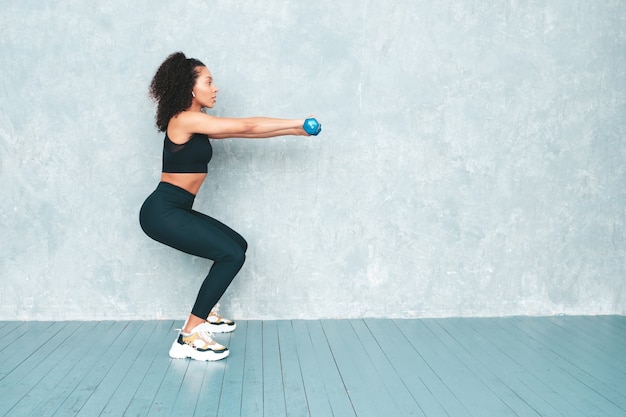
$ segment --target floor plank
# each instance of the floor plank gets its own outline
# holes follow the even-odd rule
[[[33,322],[31,323],[24,323],[12,332],[12,337],[4,341],[5,345],[0,352],[0,365],[2,366],[0,372],[0,380],[3,379],[17,367],[30,355],[41,349],[44,344],[52,337],[56,334],[63,325],[62,323],[39,322]],[[40,343],[33,343],[29,341],[36,338]]]
[[[73,354],[68,356],[58,371],[55,388],[44,394],[40,406],[31,414],[39,416],[53,416],[60,410],[60,415],[75,415],[84,401],[95,387],[90,379],[91,371],[100,366],[102,371],[108,365],[101,361],[103,355],[115,342],[122,331],[129,323],[120,322],[101,322],[97,323],[86,323],[84,327],[87,332],[81,339],[77,337],[67,339],[64,345],[64,349],[73,350]]]
[[[262,353],[263,345],[263,323],[260,321],[250,321],[248,324],[248,330],[244,361],[244,369],[240,415],[245,416],[254,417],[263,415],[263,357]]]
[[[438,321],[438,324],[460,343],[468,354],[475,359],[466,358],[468,365],[475,367],[481,367],[487,372],[491,373],[498,381],[493,381],[496,386],[500,380],[503,398],[515,410],[518,415],[563,416],[552,403],[545,400],[542,395],[534,391],[537,389],[541,390],[542,382],[513,361],[506,352],[501,350],[490,341],[490,334],[486,327],[487,321],[483,319],[448,319]]]
[[[166,325],[159,329],[160,338],[155,343],[153,351],[151,348],[149,354],[151,362],[140,384],[123,414],[124,416],[143,417],[147,416],[152,407],[153,403],[172,360],[167,356],[167,352],[175,338],[176,334],[173,328],[174,322],[169,321]],[[116,401],[112,398],[111,402]]]
[[[287,417],[305,417],[309,416],[308,400],[306,396],[303,375],[301,370],[301,358],[299,357],[296,345],[296,338],[293,327],[291,322],[282,320],[277,322],[278,336],[278,342],[280,350],[282,377],[284,393],[285,409]],[[306,361],[308,358],[304,357],[302,360]]]
[[[324,330],[332,350],[339,371],[343,377],[344,383],[351,399],[355,411],[358,416],[402,415],[393,397],[395,393],[390,390],[386,382],[382,380],[377,368],[368,355],[350,322],[345,320],[324,321]],[[395,381],[397,375],[389,374]]]
[[[286,416],[285,392],[283,382],[283,374],[277,324],[275,321],[268,321],[262,323],[262,376],[263,398],[263,411],[260,415],[276,416],[277,417]]]
[[[102,413],[119,386],[120,382],[124,380],[128,374],[129,370],[137,360],[153,327],[141,322],[130,322],[118,339],[119,346],[119,350],[113,351],[107,356],[103,354],[102,361],[111,361],[105,366],[103,366],[99,377],[93,376],[93,384],[97,387],[89,393],[89,396],[76,415],[82,417],[98,416]]]
[[[540,351],[542,357],[558,369],[557,375],[561,376],[555,383],[564,380],[572,387],[580,398],[584,398],[584,402],[572,399],[579,404],[579,409],[589,415],[605,416],[610,415],[626,415],[626,403],[619,385],[613,390],[614,385],[622,380],[614,371],[613,364],[596,361],[594,357],[602,353],[594,349],[588,350],[588,344],[574,333],[565,331],[548,319],[540,321],[523,318],[519,318],[512,325],[518,325],[532,341],[541,347]]]
[[[358,338],[358,343],[362,344],[364,351],[368,357],[377,374],[378,378],[376,385],[384,386],[388,394],[388,400],[394,402],[394,408],[398,410],[399,415],[407,416],[426,416],[422,408],[417,400],[412,394],[406,383],[393,365],[386,353],[389,341],[384,332],[375,337],[365,320],[351,320],[350,323],[354,330]],[[389,320],[385,320],[388,327],[395,329],[395,325]]]
[[[101,386],[103,391],[108,391],[109,387],[102,382],[112,369],[118,370],[115,366],[116,361],[125,350],[129,343],[140,322],[116,322],[111,327],[113,332],[105,345],[106,348],[96,356],[90,352],[89,361],[83,361],[83,367],[79,368],[82,371],[77,376],[80,380],[66,397],[57,410],[51,415],[58,416],[75,416],[80,415],[80,410],[85,406],[90,407],[89,400],[95,393],[99,393]],[[93,347],[101,342],[100,338],[94,337],[91,341]],[[113,375],[113,381],[120,375]]]
[[[536,409],[541,409],[542,404],[547,404],[553,407],[556,414],[549,413],[550,409],[546,406],[543,410],[547,413],[542,415],[584,416],[584,414],[570,402],[566,391],[550,384],[546,374],[550,375],[552,365],[543,361],[535,347],[527,343],[523,337],[520,341],[518,332],[506,326],[502,326],[502,319],[486,319],[482,320],[476,320],[469,323],[476,332],[483,335],[496,350],[500,352],[496,357],[501,358],[502,366],[513,376],[522,382],[527,388],[520,387],[514,392]],[[506,323],[511,323],[516,319],[506,319]]]
[[[578,355],[582,359],[586,359],[585,364],[590,363],[592,370],[597,371],[596,366],[606,365],[604,370],[610,373],[614,370],[616,374],[620,374],[626,371],[626,355],[617,355],[623,346],[625,341],[623,333],[617,333],[613,330],[600,336],[600,332],[604,330],[595,323],[585,320],[567,320],[561,317],[552,317],[547,319],[548,323],[553,324],[552,330],[555,336],[562,338],[561,342],[567,341],[567,343],[561,343],[566,350],[572,354]]]
[[[245,354],[247,347],[248,330],[249,322],[238,321],[237,328],[231,337],[231,341],[228,347],[230,351],[230,355],[226,360],[221,394],[218,406],[218,417],[232,417],[241,415],[242,393],[244,382]]]
[[[388,319],[240,321],[236,332],[215,336],[217,341],[230,347],[230,356],[224,361],[208,362],[169,359],[167,352],[177,333],[175,321],[118,322],[0,322],[0,392],[0,417],[52,416],[181,416],[364,417],[385,415],[427,417],[449,416],[609,417],[626,415],[626,358],[626,316],[539,317],[422,319]]]
[[[437,325],[436,320],[425,320],[414,323],[424,328],[418,333],[407,329],[405,333],[410,342],[419,352],[439,378],[443,381],[450,392],[462,405],[468,416],[496,415],[501,416],[514,416],[515,414],[485,383],[483,379],[477,377],[468,366],[457,355],[456,351],[457,345],[452,348],[442,341],[442,335],[441,328]],[[419,339],[415,336],[419,334]]]
[[[374,336],[384,348],[384,354],[408,391],[423,413],[427,416],[447,416],[455,410],[463,409],[461,405],[455,398],[451,397],[449,391],[412,345],[408,341],[400,329],[404,324],[389,320],[377,320],[367,319],[366,324]]]
[[[351,399],[346,385],[342,375],[338,368],[336,360],[333,353],[332,346],[327,338],[323,329],[322,321],[313,321],[306,323],[312,344],[313,354],[316,360],[329,402],[331,410],[333,416],[345,416],[347,417],[356,416],[354,405]]]
[[[28,329],[41,323],[35,322],[7,322],[4,331],[0,335],[0,354],[3,354],[0,357],[0,363],[2,363],[7,356],[4,350],[9,347],[17,340],[23,335],[27,333],[30,330]],[[44,325],[49,325],[52,323],[44,323]]]
[[[166,339],[166,334],[171,328],[171,322],[145,322],[144,327],[148,334],[144,340],[144,345],[137,349],[137,355],[124,376],[120,378],[119,383],[115,388],[115,390],[101,412],[99,417],[116,417],[124,414],[139,391],[150,367],[157,356],[162,356],[163,350],[160,342]]]
[[[80,339],[89,335],[89,329],[79,323],[73,323],[60,323],[63,327],[51,338],[47,342],[45,346],[26,358],[20,365],[0,381],[0,390],[3,394],[0,407],[0,415],[8,415],[23,416],[35,411],[41,400],[42,396],[56,387],[60,375],[65,371],[58,364],[64,364],[70,361],[69,355],[74,354],[66,342],[72,338]]]
[[[222,361],[220,362],[208,362],[206,363],[201,386],[199,391],[195,409],[193,414],[188,414],[199,417],[216,416],[218,412],[226,368],[228,361]],[[231,339],[230,334],[228,338],[220,338],[219,343],[229,346],[233,346],[229,342]]]
[[[451,389],[447,380],[440,375],[436,365],[441,361],[445,362],[446,358],[437,358],[438,353],[429,346],[432,338],[430,333],[421,321],[405,320],[397,320],[393,322],[397,326],[398,335],[393,329],[393,339],[401,349],[397,354],[396,361],[396,369],[404,369],[404,378],[410,382],[409,386],[413,388],[414,394],[423,408],[427,416],[467,416],[472,415]],[[417,380],[411,380],[407,373],[414,373]],[[378,325],[388,327],[384,321]]]
[[[460,391],[456,396],[469,403],[468,398],[472,398],[471,403],[472,415],[481,415],[485,414],[503,416],[541,416],[535,410],[522,400],[506,385],[502,379],[492,372],[489,366],[484,366],[485,360],[477,360],[476,355],[465,349],[469,346],[475,346],[474,337],[468,337],[460,332],[454,332],[451,328],[446,326],[448,320],[429,320],[425,323],[434,336],[441,342],[441,348],[449,359],[448,363],[454,363],[457,383],[456,391]],[[458,369],[463,369],[462,373]],[[473,388],[468,389],[468,385]]]
[[[298,357],[306,399],[307,409],[310,416],[333,416],[331,402],[323,376],[324,372],[315,351],[314,345],[306,321],[293,321],[292,325],[294,336],[294,342]]]
[[[559,409],[568,408],[567,415],[604,416],[617,414],[606,414],[590,399],[595,393],[577,379],[572,372],[573,367],[566,363],[561,355],[550,351],[545,345],[546,341],[542,334],[537,332],[530,321],[517,318],[513,320],[493,319],[501,330],[502,339],[498,342],[512,354],[513,358],[527,370],[532,373],[552,390],[558,393],[562,398]],[[540,325],[545,326],[543,319]]]
[[[91,348],[89,344],[80,342],[88,339],[94,330],[102,330],[104,335],[113,337],[113,333],[109,334],[105,333],[110,327],[111,323],[102,322],[102,323],[83,325],[70,337],[65,338],[55,349],[52,345],[52,350],[48,351],[49,345],[41,352],[50,353],[50,356],[44,355],[37,365],[37,370],[29,375],[36,378],[29,392],[15,406],[7,415],[23,416],[32,415],[52,415],[60,403],[66,399],[69,390],[73,389],[76,384],[75,379],[79,372],[79,365],[87,356]],[[20,396],[9,393],[5,398],[16,399]],[[101,347],[106,348],[106,341]]]

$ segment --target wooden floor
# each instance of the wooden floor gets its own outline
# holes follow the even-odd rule
[[[336,417],[437,416],[561,416],[565,417],[626,416],[626,317],[618,316],[579,317],[394,320],[251,321],[239,322],[235,333],[215,336],[217,340],[229,346],[232,355],[224,361],[210,363],[171,359],[166,355],[180,322],[164,321],[128,322],[0,322],[0,416],[222,416],[269,417],[332,416]]]

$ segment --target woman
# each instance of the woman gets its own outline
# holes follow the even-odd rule
[[[178,52],[171,55],[161,64],[150,85],[150,96],[157,103],[156,124],[160,131],[165,132],[161,181],[154,192],[145,200],[140,212],[140,224],[145,233],[153,239],[186,253],[213,260],[213,264],[200,288],[196,301],[184,326],[168,353],[173,358],[192,358],[198,360],[219,360],[229,355],[228,349],[213,340],[211,332],[229,332],[235,329],[235,322],[221,318],[214,307],[244,263],[247,243],[239,234],[220,222],[192,209],[194,199],[207,175],[207,166],[213,154],[209,139],[239,138],[266,138],[288,135],[317,135],[322,128],[313,118],[294,120],[256,117],[252,118],[221,118],[205,114],[202,109],[214,107],[218,90],[214,83],[212,74],[202,62]]]

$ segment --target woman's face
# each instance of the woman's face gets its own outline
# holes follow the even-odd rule
[[[218,91],[219,91],[213,82],[213,78],[208,68],[202,66],[196,68],[198,75],[196,82],[192,90],[195,96],[194,101],[202,107],[213,108],[215,104]]]

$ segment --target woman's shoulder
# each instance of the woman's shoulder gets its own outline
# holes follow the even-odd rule
[[[185,124],[192,123],[196,123],[199,121],[204,121],[218,118],[201,111],[186,110],[177,114],[170,119],[170,123]]]
[[[187,142],[197,136],[206,136],[206,134],[199,132],[197,128],[198,118],[211,117],[204,113],[191,111],[184,111],[171,118],[166,131],[166,135],[172,143],[182,144]]]

